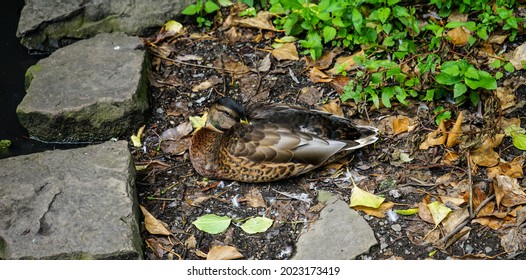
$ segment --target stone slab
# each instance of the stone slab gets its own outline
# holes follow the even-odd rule
[[[64,0],[60,1],[38,0],[26,0],[20,18],[17,32],[17,36],[21,38],[21,43],[32,51],[51,52],[59,48],[81,39],[89,38],[101,33],[123,32],[129,35],[143,36],[162,26],[165,22],[179,15],[182,10],[190,3],[195,3],[195,0],[147,0],[139,1],[117,0],[108,1],[100,0]]]
[[[20,123],[28,130],[30,135],[43,141],[64,142],[79,142],[101,140],[108,140],[115,137],[128,136],[144,121],[144,113],[148,107],[147,100],[147,81],[146,73],[147,65],[146,52],[142,47],[142,42],[138,37],[128,36],[123,33],[98,34],[94,38],[83,40],[58,50],[48,57],[39,61],[36,65],[30,67],[26,74],[26,94],[17,108],[17,113]]]
[[[142,259],[142,242],[139,230],[139,221],[138,206],[135,188],[135,171],[131,155],[128,150],[126,141],[119,141],[100,144],[77,149],[49,151],[0,160],[0,259]]]
[[[326,192],[321,191],[317,198],[326,204],[325,208],[321,211],[319,219],[312,224],[306,232],[301,235],[296,245],[296,252],[292,259],[295,260],[351,260],[362,254],[367,253],[371,247],[377,244],[373,231],[367,223],[355,210],[351,209],[347,203],[330,195]]]

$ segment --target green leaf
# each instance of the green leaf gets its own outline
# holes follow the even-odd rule
[[[525,129],[514,124],[509,126],[504,129],[505,135],[510,136],[512,132],[523,134],[525,134],[526,133],[526,129]]]
[[[454,85],[454,98],[456,98],[460,96],[464,95],[464,94],[467,90],[467,88],[465,84],[461,83],[458,83]]]
[[[512,137],[513,141],[513,145],[518,149],[522,150],[526,150],[526,134],[522,133],[517,133],[519,132],[512,131],[510,135]]]
[[[490,65],[490,67],[495,68],[500,68],[502,65],[501,60],[497,59],[493,61]]]
[[[473,89],[482,88],[489,90],[493,90],[497,88],[497,84],[496,80],[492,75],[487,72],[480,70],[478,71],[479,75],[479,79],[477,80],[473,80],[466,77],[464,80],[465,80],[466,85]]]
[[[274,221],[271,219],[264,217],[256,217],[248,220],[242,225],[241,226],[242,230],[249,234],[252,234],[264,232],[269,228],[271,227]]]
[[[504,66],[504,69],[508,72],[513,73],[515,70],[515,68],[511,62],[507,62]]]
[[[477,30],[477,37],[478,35],[481,39],[485,40],[489,39],[488,38],[487,28],[484,26],[482,27]]]
[[[386,21],[389,17],[391,12],[391,9],[387,7],[384,7],[377,10],[378,12],[378,17],[382,24],[386,22]]]
[[[456,64],[447,64],[445,63],[442,65],[441,72],[442,73],[452,76],[456,76],[460,75],[460,67]]]
[[[209,1],[205,2],[205,12],[207,13],[211,13],[216,11],[220,9],[220,8],[217,4],[212,1]]]
[[[190,4],[192,5],[187,6],[181,13],[185,15],[194,15],[201,11],[201,7],[199,4],[199,6],[195,4]]]
[[[382,203],[385,199],[385,198],[380,197],[363,190],[358,187],[355,186],[352,191],[352,193],[350,199],[350,207],[359,206],[363,206],[370,207],[375,209],[379,208]]]
[[[479,80],[480,79],[480,75],[478,70],[473,66],[469,66],[467,70],[465,71],[464,76],[471,79],[475,80]]]
[[[480,94],[478,92],[474,91],[473,90],[470,94],[470,99],[473,105],[476,106],[477,106],[480,101]]]
[[[323,35],[325,42],[326,43],[331,41],[335,38],[337,31],[334,27],[330,26],[325,26],[323,30]]]
[[[441,84],[448,85],[453,85],[458,83],[461,82],[462,78],[461,76],[453,76],[443,73],[439,73],[439,74],[435,76],[436,80]]]
[[[436,116],[435,121],[438,126],[442,120],[443,121],[446,120],[451,119],[451,112],[449,111],[444,111]]]
[[[413,215],[418,213],[419,212],[419,208],[410,208],[408,209],[395,209],[394,211],[398,214],[405,216]]]
[[[230,218],[226,216],[220,216],[213,214],[208,214],[200,217],[192,223],[200,230],[212,234],[217,234],[222,232],[227,229],[231,222]]]
[[[385,87],[382,91],[381,97],[383,105],[390,109],[391,105],[391,101],[390,103],[391,98],[395,95],[394,90],[394,88],[390,87]]]
[[[363,17],[361,13],[357,8],[353,8],[352,13],[352,20],[354,28],[360,35],[363,22]]]

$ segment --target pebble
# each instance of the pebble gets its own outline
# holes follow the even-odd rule
[[[473,246],[472,246],[468,244],[465,246],[465,248],[466,254],[470,254],[473,253],[474,249]]]
[[[156,109],[156,113],[159,114],[163,114],[164,112],[163,108],[160,107]]]
[[[485,252],[488,253],[492,252],[492,248],[488,246],[485,247]]]
[[[391,227],[394,231],[399,232],[401,231],[401,225],[399,224],[395,224],[391,225]]]
[[[395,189],[391,190],[387,193],[394,198],[398,198],[402,196],[401,192],[399,190]]]
[[[368,221],[372,220],[374,218],[372,216],[368,215],[364,215],[363,218]]]

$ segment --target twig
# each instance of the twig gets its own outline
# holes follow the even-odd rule
[[[450,238],[456,234],[473,219],[475,218],[484,206],[492,200],[495,196],[495,194],[492,194],[487,198],[476,208],[474,212],[467,217],[466,216],[465,220],[456,227],[450,232],[434,244],[436,248],[442,249],[446,249],[441,247],[450,239]]]
[[[468,150],[467,157],[467,165],[468,171],[467,169],[468,174],[468,178],[469,194],[469,212],[470,216],[473,216],[473,187],[472,174],[470,162],[471,160],[469,151]]]

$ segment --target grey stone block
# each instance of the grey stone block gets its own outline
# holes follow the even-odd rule
[[[76,149],[50,151],[0,160],[0,259],[142,259],[142,244],[139,228],[139,218],[135,184],[135,172],[132,158],[127,148],[127,141],[101,143],[100,144]]]

